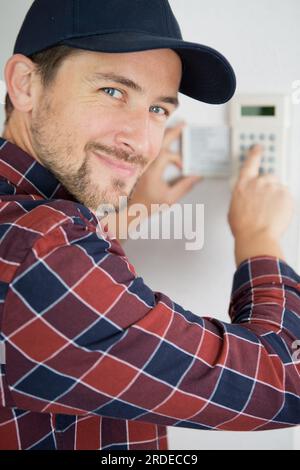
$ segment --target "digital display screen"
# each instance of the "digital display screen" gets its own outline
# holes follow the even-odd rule
[[[275,106],[263,106],[265,107],[257,106],[242,106],[241,110],[242,114],[242,116],[254,117],[259,116],[275,116],[276,114],[276,110]]]

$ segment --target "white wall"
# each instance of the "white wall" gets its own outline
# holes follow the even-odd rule
[[[236,71],[239,92],[292,92],[291,85],[294,80],[300,80],[300,35],[299,30],[300,0],[254,0],[250,2],[243,0],[169,0],[180,22],[185,39],[209,45],[218,49],[229,58]],[[164,292],[181,305],[199,315],[212,316],[228,321],[227,313],[232,279],[235,270],[232,237],[227,224],[227,215],[230,199],[230,193],[227,180],[204,181],[183,202],[205,203],[205,247],[199,253],[184,251],[184,241],[129,241],[125,246],[126,252],[138,271],[153,289]],[[208,432],[169,428],[170,449],[286,449],[299,448],[300,435],[292,430],[273,431],[261,433],[250,433]],[[0,0],[0,37],[1,41],[0,58],[0,79],[3,78],[3,68],[12,51],[17,31],[32,0]],[[228,106],[208,106],[181,96],[182,107],[177,114],[189,121],[200,125],[221,124],[226,123]],[[300,143],[300,105],[294,105],[295,118],[290,159],[291,179],[290,185],[300,207],[300,189],[298,184]],[[299,208],[292,225],[284,240],[285,252],[288,262],[297,269],[297,256],[299,217]],[[4,115],[3,107],[0,107],[0,118],[2,123]]]

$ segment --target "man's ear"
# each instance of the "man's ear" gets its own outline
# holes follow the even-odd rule
[[[27,113],[32,110],[33,102],[33,91],[35,64],[26,56],[19,54],[15,54],[7,61],[5,68],[5,79],[8,93],[15,109],[21,112]]]

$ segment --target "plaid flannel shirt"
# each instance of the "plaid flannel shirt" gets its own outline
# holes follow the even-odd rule
[[[0,138],[0,343],[2,354],[0,382],[0,449],[168,449],[167,425],[204,430],[230,430],[243,431],[276,429],[300,424],[300,366],[293,356],[295,340],[300,339],[300,278],[288,264],[276,258],[262,256],[249,259],[240,265],[234,275],[229,312],[232,323],[196,315],[177,304],[164,294],[152,291],[136,273],[118,241],[99,235],[98,220],[92,212],[73,198],[50,172],[29,155],[11,143]]]

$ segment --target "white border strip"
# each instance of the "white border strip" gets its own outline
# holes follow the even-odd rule
[[[0,345],[0,363],[1,365],[6,364],[6,353],[5,346],[4,342],[1,342]]]

